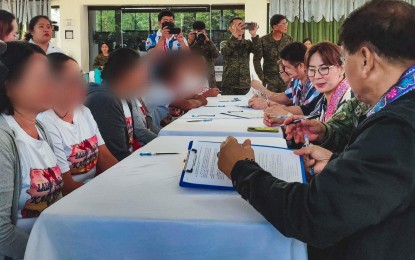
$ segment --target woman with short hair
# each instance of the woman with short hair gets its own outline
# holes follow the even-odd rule
[[[0,40],[6,42],[15,41],[19,39],[18,26],[15,16],[11,13],[7,11],[3,10],[0,10]]]

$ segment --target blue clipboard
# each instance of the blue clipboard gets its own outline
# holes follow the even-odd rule
[[[234,191],[236,190],[232,187],[219,186],[213,185],[209,185],[189,183],[184,181],[184,177],[186,173],[191,173],[193,172],[193,168],[197,158],[197,156],[194,157],[194,162],[193,160],[190,170],[189,167],[189,162],[190,156],[193,152],[197,155],[197,150],[193,148],[193,141],[190,141],[188,147],[188,153],[182,173],[179,184],[180,187],[193,188],[199,188],[215,190],[223,190]],[[306,183],[306,175],[303,158],[299,156],[302,174],[302,183]],[[291,149],[280,147],[261,145],[251,145],[254,147],[263,147],[270,148],[287,150],[291,150],[292,151],[294,149]],[[213,143],[220,143],[218,142],[200,141],[198,142]]]

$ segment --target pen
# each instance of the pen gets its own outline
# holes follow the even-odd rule
[[[309,147],[311,144],[310,143],[308,134],[305,134],[304,137],[305,141],[303,147]],[[315,167],[311,166],[309,171],[310,175],[310,176],[314,176],[314,168]],[[310,160],[310,156],[308,156],[309,158]]]
[[[316,115],[312,115],[306,116],[302,118],[295,120],[288,124],[288,125],[300,123],[301,121],[306,120],[312,119],[320,117],[320,114],[314,114]],[[280,127],[287,126],[286,124],[282,124],[281,126],[280,124]]]
[[[238,105],[235,107],[248,108],[252,108],[250,106]]]
[[[199,120],[192,120],[186,121],[191,123],[196,122],[209,122],[213,120],[211,119],[203,119]]]
[[[274,119],[286,119],[289,117],[287,116],[269,116],[269,118]]]
[[[215,115],[211,114],[213,115],[192,115],[192,117],[215,117]]]
[[[228,111],[228,113],[241,113],[245,111],[240,110],[242,111]]]
[[[154,153],[148,152],[150,153],[140,153],[140,156],[150,156],[165,155],[176,155],[181,153]]]
[[[215,105],[210,106],[208,105],[204,107],[225,107],[225,105],[221,105],[213,106]]]
[[[238,117],[236,118],[250,119],[248,117],[244,117],[242,116],[236,115],[225,113],[220,113],[220,114],[229,116]]]

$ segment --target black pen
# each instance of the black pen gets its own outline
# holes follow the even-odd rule
[[[308,120],[318,118],[322,115],[320,114],[314,114],[316,115],[312,115],[306,116],[302,118],[294,120],[290,123],[287,125],[295,124],[299,123],[304,120]],[[281,126],[280,124],[280,127],[287,126],[286,124],[282,124]]]

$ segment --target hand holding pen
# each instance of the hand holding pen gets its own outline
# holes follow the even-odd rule
[[[322,141],[326,133],[326,128],[324,124],[317,120],[302,120],[298,123],[292,124],[293,121],[303,118],[303,116],[296,115],[289,117],[284,121],[284,125],[287,125],[285,131],[287,140],[294,140],[296,144],[305,142],[304,134],[308,134],[309,140],[311,142],[318,142]]]

